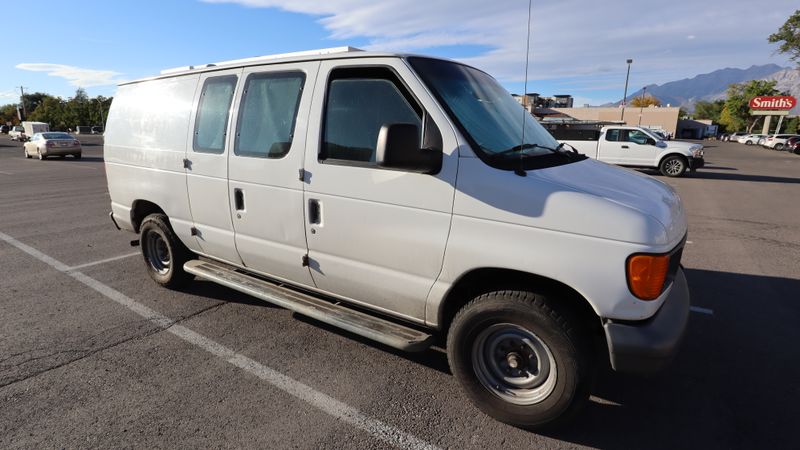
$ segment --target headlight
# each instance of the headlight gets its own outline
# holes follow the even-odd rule
[[[702,148],[698,149],[695,149],[692,153],[694,158],[699,158],[704,156],[704,152]]]

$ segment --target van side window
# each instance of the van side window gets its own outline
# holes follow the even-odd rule
[[[382,125],[394,123],[409,123],[417,125],[421,134],[422,128],[421,123],[422,109],[398,78],[389,68],[368,68],[338,69],[332,71],[328,84],[327,96],[324,117],[322,146],[319,157],[320,161],[329,160],[354,162],[360,165],[375,165],[376,157],[377,138]]]
[[[195,123],[193,147],[194,151],[220,154],[224,152],[225,139],[227,132],[229,113],[237,79],[234,75],[209,78],[205,81],[201,95]]]
[[[280,158],[288,153],[291,146],[298,109],[305,77],[300,71],[290,73],[272,73],[252,74],[247,79],[240,109],[234,151],[236,155],[253,157]]]

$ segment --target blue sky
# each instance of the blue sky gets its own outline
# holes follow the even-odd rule
[[[91,95],[113,95],[116,82],[153,75],[166,68],[277,53],[347,45],[370,49],[422,53],[453,58],[475,65],[496,76],[510,92],[523,92],[527,2],[518,0],[416,0],[172,0],[150,1],[105,0],[43,1],[29,0],[22,9],[34,12],[36,28],[20,25],[19,40],[7,48],[0,66],[0,104],[17,102],[20,84],[29,92],[40,91],[69,98],[80,85]],[[544,94],[573,94],[577,104],[598,104],[621,99],[627,58],[633,58],[629,92],[648,84],[667,82],[726,67],[741,67],[769,63],[792,65],[765,40],[799,7],[796,1],[774,0],[754,14],[754,3],[741,0],[646,2],[631,0],[592,2],[582,0],[534,0],[532,45],[528,91]]]

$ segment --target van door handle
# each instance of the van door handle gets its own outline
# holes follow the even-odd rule
[[[243,211],[245,208],[244,199],[244,195],[243,190],[239,188],[235,188],[234,190],[234,194],[235,208],[237,211]]]
[[[315,199],[309,199],[308,219],[310,224],[321,224],[321,210],[319,201]]]
[[[622,145],[621,148],[626,149],[627,149],[630,147],[626,145]]]

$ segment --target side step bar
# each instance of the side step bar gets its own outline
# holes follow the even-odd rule
[[[237,271],[221,264],[202,260],[191,260],[184,264],[184,270],[199,277],[247,294],[303,315],[398,349],[409,352],[423,351],[433,344],[434,337],[430,334],[324,300],[301,292],[295,291]]]

